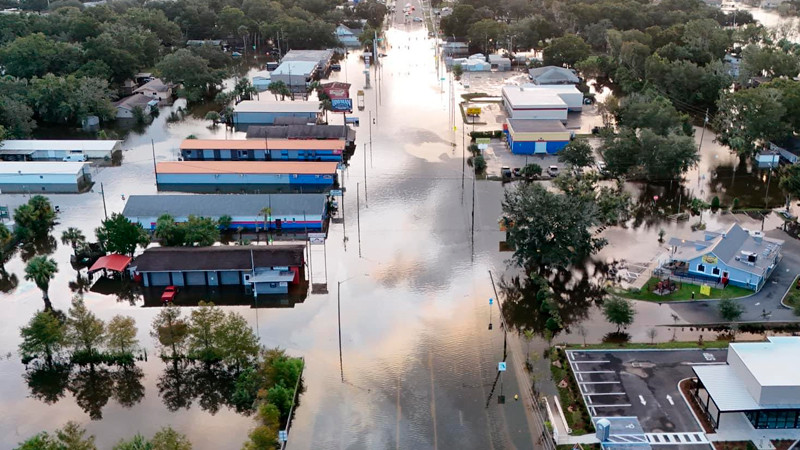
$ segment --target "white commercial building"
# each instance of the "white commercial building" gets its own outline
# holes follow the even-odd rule
[[[537,85],[528,83],[520,86],[526,91],[534,95],[539,92],[549,92],[557,94],[568,106],[569,111],[581,111],[582,109],[584,97],[583,93],[574,85]]]
[[[271,81],[276,82],[281,81],[287,85],[292,92],[306,92],[307,85],[314,77],[317,73],[318,62],[310,61],[284,61],[271,74]]]
[[[772,337],[765,342],[730,343],[726,364],[692,366],[698,381],[693,395],[715,428],[719,430],[740,430],[744,427],[755,429],[800,429],[800,337]]]
[[[91,179],[87,164],[82,162],[5,162],[0,165],[0,193],[78,193],[91,185]]]
[[[566,123],[569,109],[568,105],[557,93],[548,91],[528,91],[519,86],[503,86],[502,91],[503,104],[510,119],[516,119],[559,120]]]
[[[111,158],[113,152],[121,150],[121,141],[115,140],[5,140],[0,143],[0,159],[11,161],[40,160],[61,160],[67,155],[82,154],[91,159],[104,159]]]

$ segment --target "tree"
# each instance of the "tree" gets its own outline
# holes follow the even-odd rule
[[[506,25],[493,19],[485,19],[478,21],[469,26],[467,33],[470,42],[479,47],[483,47],[487,53],[492,52],[491,43],[497,43],[501,37],[505,37],[506,33]]]
[[[291,91],[290,91],[288,86],[282,81],[278,80],[270,83],[268,87],[269,92],[273,93],[277,101],[279,94],[283,102],[286,96],[291,95]]]
[[[625,98],[621,103],[618,117],[619,125],[629,127],[633,129],[641,129],[648,128],[658,135],[666,135],[672,132],[681,132],[690,136],[693,132],[688,116],[682,114],[677,111],[670,100],[653,92],[634,93]]]
[[[41,33],[36,33],[25,36],[18,37],[0,49],[0,63],[4,66],[5,74],[17,77],[30,79],[36,76],[41,77],[48,73],[52,73],[56,75],[65,75],[76,70],[82,60],[81,49],[77,45],[51,40]]]
[[[559,161],[567,164],[574,168],[583,168],[592,165],[595,161],[592,147],[591,147],[586,139],[580,138],[568,143],[559,153],[558,157]]]
[[[220,84],[225,74],[223,70],[211,68],[208,60],[194,54],[189,49],[180,49],[164,57],[156,66],[156,71],[165,81],[183,85],[182,95],[190,101],[198,101],[208,94],[209,89]]]
[[[182,225],[184,229],[184,240],[183,245],[188,246],[210,246],[219,240],[220,234],[217,222],[211,218],[199,217],[193,215],[189,215],[187,222]]]
[[[62,244],[69,244],[73,250],[73,254],[76,254],[77,250],[79,246],[85,245],[86,239],[82,232],[78,228],[70,227],[62,232],[61,239]]]
[[[72,300],[72,305],[68,312],[67,331],[67,341],[73,348],[73,353],[83,353],[87,355],[92,355],[98,353],[98,348],[103,345],[107,338],[105,323],[100,319],[86,307],[84,302],[79,296]]]
[[[14,236],[8,228],[4,223],[0,223],[0,273],[3,273],[5,270],[5,262],[14,251],[14,243],[15,239]]]
[[[42,121],[57,124],[80,124],[83,119],[92,115],[97,116],[102,120],[109,120],[115,117],[116,109],[110,101],[113,94],[109,87],[107,80],[88,77],[79,78],[74,75],[60,77],[49,73],[40,78],[34,78],[30,80],[29,89],[29,103],[33,108],[36,114]]]
[[[35,256],[27,264],[25,268],[25,279],[29,281],[33,281],[42,292],[45,305],[45,310],[52,310],[52,305],[48,296],[49,284],[58,270],[57,265],[54,259],[43,256]]]
[[[738,303],[734,300],[729,298],[724,298],[719,301],[718,307],[721,317],[725,320],[729,322],[734,322],[739,320],[744,312],[744,308]]]
[[[118,253],[133,256],[137,246],[146,247],[150,240],[149,236],[140,223],[134,223],[130,221],[124,216],[118,213],[113,213],[110,218],[103,220],[100,226],[95,231],[98,241],[105,251],[112,253]]]
[[[40,239],[48,235],[55,225],[56,214],[50,202],[46,197],[39,195],[35,195],[25,204],[21,205],[14,210],[15,233],[20,240],[29,242],[36,239]]]
[[[187,436],[174,430],[170,427],[166,427],[159,430],[153,437],[150,442],[153,450],[192,450],[192,445]]]
[[[107,326],[107,346],[115,355],[131,355],[138,345],[138,340],[136,336],[138,331],[133,318],[128,316],[115,315],[109,322]]]
[[[232,217],[229,215],[222,215],[218,220],[218,224],[220,229],[223,230],[228,230],[230,227],[232,223]]]
[[[86,431],[76,423],[70,421],[61,429],[56,431],[54,437],[46,432],[40,433],[20,444],[17,450],[98,450],[94,442],[95,438],[93,435],[86,436]]]
[[[180,224],[176,223],[174,217],[168,214],[164,214],[159,216],[156,222],[156,226],[154,232],[154,237],[158,239],[163,246],[184,246],[186,229]]]
[[[136,434],[134,437],[128,440],[121,440],[114,446],[112,450],[152,450],[152,445],[140,434]]]
[[[546,65],[565,66],[574,66],[577,62],[586,59],[591,53],[591,47],[579,36],[573,34],[569,34],[562,37],[553,39],[547,47],[543,51],[543,63]]]
[[[651,341],[651,344],[654,344],[654,341],[658,333],[658,332],[657,328],[650,328],[647,333],[647,334]]]
[[[527,328],[523,332],[523,336],[526,343],[526,367],[530,368],[530,344],[534,336],[534,332],[533,329]]]
[[[192,311],[190,316],[188,342],[188,353],[191,357],[200,359],[207,362],[212,362],[223,358],[219,344],[220,327],[225,319],[225,313],[211,302],[200,301],[197,308]]]
[[[234,367],[238,374],[240,368],[249,364],[257,357],[260,347],[258,339],[256,335],[245,319],[241,314],[231,311],[225,315],[224,319],[217,329],[215,338],[218,343],[220,355],[225,363]]]
[[[612,297],[606,299],[603,305],[603,311],[604,315],[609,322],[617,326],[617,332],[620,332],[621,328],[629,326],[633,323],[635,314],[636,313],[632,303],[628,300],[618,297]]]
[[[211,120],[213,124],[213,126],[215,126],[220,122],[221,118],[220,114],[216,111],[208,111],[205,116],[205,120]]]
[[[47,367],[52,368],[54,360],[66,343],[66,326],[49,310],[44,310],[36,313],[27,324],[20,329],[22,341],[19,345],[19,349],[23,359],[27,360],[43,356]]]
[[[184,356],[189,329],[188,325],[181,315],[180,309],[173,305],[168,305],[161,309],[153,320],[152,326],[150,334],[154,339],[157,339],[161,347],[161,354],[162,358],[166,358],[164,350],[168,348],[171,352],[170,358],[176,361],[180,357]]]
[[[459,80],[460,78],[463,74],[463,68],[461,64],[454,64],[452,67],[452,71],[453,75],[456,80]]]
[[[580,197],[574,197],[550,192],[537,184],[522,184],[511,190],[505,192],[503,203],[503,211],[508,224],[507,241],[515,248],[513,260],[527,270],[540,269],[548,267],[565,267],[572,263],[578,262],[602,248],[606,244],[603,239],[594,238],[589,229],[597,224],[597,208],[592,202]]]
[[[781,167],[779,186],[786,194],[786,205],[788,209],[792,197],[796,198],[800,198],[800,165],[789,165]],[[0,242],[2,242],[1,238]]]
[[[522,168],[520,172],[521,175],[527,179],[525,180],[531,180],[536,177],[540,176],[542,173],[542,167],[535,163],[529,163]]]
[[[746,159],[754,156],[762,144],[775,139],[780,140],[790,135],[789,125],[783,120],[786,110],[782,103],[781,91],[773,88],[759,86],[752,89],[743,89],[733,93],[726,92],[722,94],[718,104],[718,113],[713,121],[714,127],[718,131],[717,138],[718,142],[731,148],[741,157]]]

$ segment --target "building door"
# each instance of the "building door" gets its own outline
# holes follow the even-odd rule
[[[539,141],[541,142],[535,142],[535,145],[534,154],[546,154],[547,152],[546,148],[547,142],[543,142]]]
[[[206,285],[206,279],[205,272],[185,272],[186,280],[186,285],[191,286],[201,286]]]

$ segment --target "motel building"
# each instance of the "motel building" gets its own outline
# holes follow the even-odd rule
[[[749,432],[760,437],[765,435],[771,439],[782,438],[796,438],[800,427],[800,337],[774,336],[763,342],[730,343],[726,364],[705,364],[692,366],[698,381],[692,394],[717,433],[743,435]],[[783,430],[768,432],[760,430]]]

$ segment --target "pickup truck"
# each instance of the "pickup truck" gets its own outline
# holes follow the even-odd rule
[[[177,287],[170,285],[165,288],[161,296],[161,301],[165,304],[173,302],[178,292]]]

